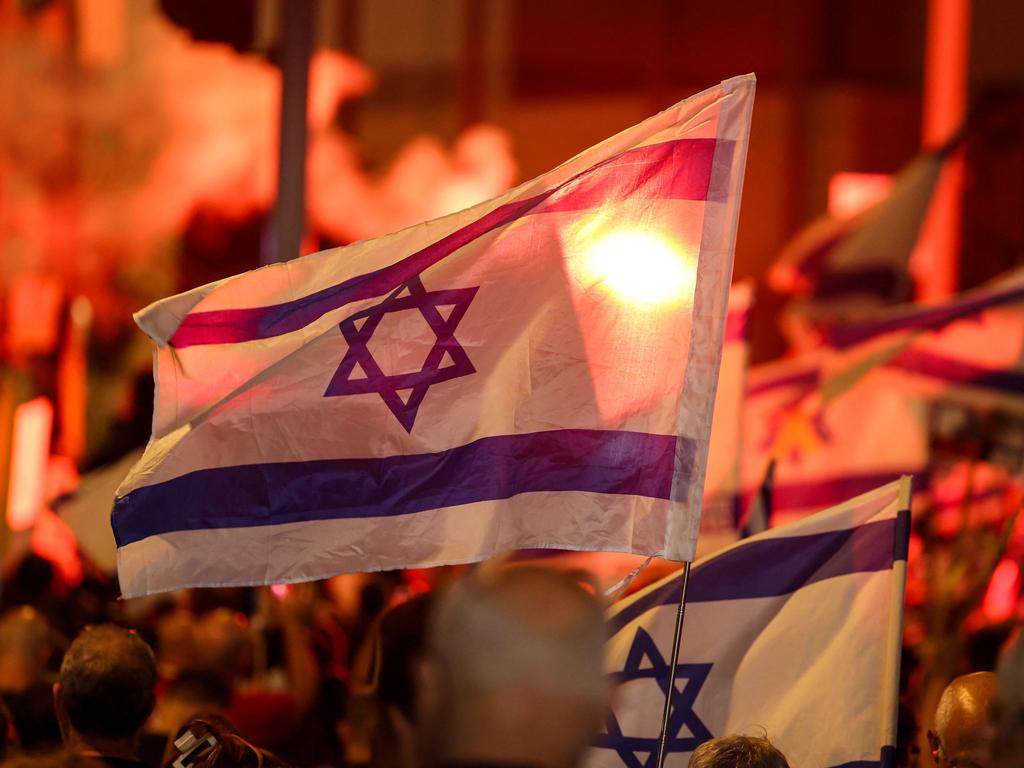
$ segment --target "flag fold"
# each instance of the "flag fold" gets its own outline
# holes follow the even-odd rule
[[[326,577],[337,573],[474,561],[513,547],[606,550],[690,559],[695,549],[713,405],[722,347],[754,82],[752,74],[721,83],[613,137],[492,201],[397,233],[239,275],[156,303],[136,315],[137,323],[154,341],[156,390],[153,435],[144,455],[119,488],[112,516],[121,586],[126,597],[181,587],[289,582]]]

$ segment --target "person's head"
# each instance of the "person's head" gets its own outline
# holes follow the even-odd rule
[[[85,630],[72,643],[65,655],[61,667],[59,681],[54,687],[54,701],[64,738],[73,748],[82,745],[113,756],[131,753],[135,740],[153,710],[156,673],[154,656],[149,646],[134,633],[112,625],[103,625]]]
[[[196,627],[195,617],[190,611],[183,609],[175,609],[162,616],[156,624],[156,655],[159,668],[167,674],[172,675],[183,669],[194,666],[197,658]]]
[[[602,603],[569,575],[541,569],[524,567],[511,569],[484,569],[455,584],[440,596],[428,632],[427,654],[417,686],[420,748],[438,760],[464,762],[528,762],[549,766],[573,766],[597,732],[607,710],[610,688],[602,670],[606,633]],[[437,743],[430,743],[429,734],[436,735]]]
[[[790,768],[786,758],[766,737],[754,737],[739,735],[730,735],[709,740],[700,745],[691,755],[688,768]]]
[[[243,617],[228,608],[217,608],[203,616],[197,624],[195,638],[197,646],[198,666],[204,669],[214,671],[232,680],[240,676],[250,654],[249,634]]]
[[[385,612],[362,646],[353,666],[347,715],[345,743],[355,761],[368,760],[374,768],[409,768],[416,764],[415,736],[414,731],[416,696],[416,668],[425,655],[428,622],[434,599],[432,592],[417,595]]]
[[[47,663],[53,650],[53,635],[49,625],[39,612],[28,606],[21,606],[7,611],[0,620],[0,689],[21,692],[39,681],[46,669]]]
[[[157,702],[148,726],[149,730],[159,733],[175,733],[187,722],[201,713],[221,715],[228,709],[231,703],[232,693],[230,684],[221,676],[213,672],[202,670],[185,670],[169,683]]]
[[[943,691],[936,710],[933,728],[928,735],[935,764],[943,768],[988,768],[991,764],[991,754],[993,731],[990,718],[996,694],[996,675],[991,672],[978,672],[955,678]]]

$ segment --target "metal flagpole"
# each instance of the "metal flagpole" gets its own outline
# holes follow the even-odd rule
[[[666,755],[669,722],[671,710],[672,693],[675,685],[676,672],[681,641],[681,635],[684,619],[688,581],[692,562],[685,561],[683,571],[681,588],[670,662],[668,683],[666,687],[661,729],[659,738],[656,768],[663,768]]]

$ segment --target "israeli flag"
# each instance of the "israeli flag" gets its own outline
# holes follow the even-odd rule
[[[588,768],[654,768],[664,697],[671,696],[666,766],[686,767],[691,751],[708,739],[730,734],[766,735],[786,755],[791,765],[807,768],[868,768],[890,764],[894,753],[904,589],[910,518],[910,479],[905,477],[824,512],[750,538],[694,565],[690,578],[680,654],[674,678],[670,682],[670,657],[682,575],[674,574],[614,606],[609,618],[613,634],[609,644],[608,665],[620,684],[604,731],[588,759]]]

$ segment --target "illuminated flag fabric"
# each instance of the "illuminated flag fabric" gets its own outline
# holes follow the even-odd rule
[[[738,523],[741,515],[740,494],[742,486],[743,406],[746,392],[749,355],[749,321],[753,290],[751,282],[741,282],[733,286],[730,294],[729,311],[716,393],[706,474],[698,551],[698,556],[713,552],[738,539]]]
[[[928,466],[927,411],[918,394],[906,387],[905,376],[878,365],[846,389],[835,394],[827,389],[833,383],[830,352],[825,351],[751,368],[748,379],[748,394],[744,409],[744,455],[742,464],[745,511],[752,512],[759,493],[770,494],[760,501],[771,511],[771,524],[782,524],[835,504],[907,474],[921,473]],[[771,461],[775,462],[769,489],[764,488],[766,473]]]
[[[990,409],[1001,408],[1024,414],[1024,269],[1017,269],[989,284],[939,303],[897,308],[864,321],[830,328],[826,337],[830,347],[842,353],[846,367],[854,369],[864,360],[876,359],[889,368],[906,373],[925,396],[933,398],[948,398]]]
[[[745,281],[731,286],[724,341],[715,399],[696,556],[701,557],[736,541],[739,537],[737,526],[741,511],[741,476],[743,407],[749,354],[749,320],[753,290],[752,283]],[[553,568],[587,572],[603,590],[612,588],[623,580],[623,576],[641,566],[646,558],[640,555],[605,552],[585,552],[530,549],[514,553],[515,562],[532,562]]]
[[[913,293],[909,264],[929,208],[939,175],[949,154],[958,145],[958,140],[939,150],[923,152],[906,165],[895,178],[889,194],[881,201],[851,218],[843,219],[824,217],[803,228],[784,249],[768,275],[774,289],[807,301],[802,310],[818,323],[868,314],[881,306],[897,304],[910,299]]]
[[[472,209],[379,238],[250,272],[161,301],[138,314],[137,323],[155,341],[156,398],[153,437],[141,461],[121,485],[112,515],[123,593],[135,595],[185,586],[300,581],[344,572],[474,561],[506,549],[535,547],[656,553],[680,560],[694,555],[713,401],[722,343],[754,83],[747,75],[724,82],[580,154],[552,171]]]
[[[981,444],[993,455],[975,456],[1020,472],[1012,462],[1024,433],[1024,271],[1017,271],[990,285],[937,304],[900,307],[866,321],[830,329],[828,346],[808,355],[757,367],[750,372],[744,414],[743,488],[746,509],[761,486],[769,460],[777,462],[769,502],[776,524],[798,517],[908,473],[917,475],[923,491],[934,467],[936,447],[956,453],[956,440],[969,443],[972,456]]]
[[[696,564],[691,572],[680,653],[674,679],[670,681],[669,665],[681,576],[677,573],[614,605],[608,614],[611,631],[607,663],[619,685],[613,710],[597,743],[588,756],[587,768],[655,768],[663,699],[668,692],[672,702],[667,739],[667,767],[685,768],[691,752],[703,741],[728,734],[767,735],[794,766],[891,766],[894,754],[903,604],[910,517],[910,480],[904,478],[801,521],[748,538]]]

